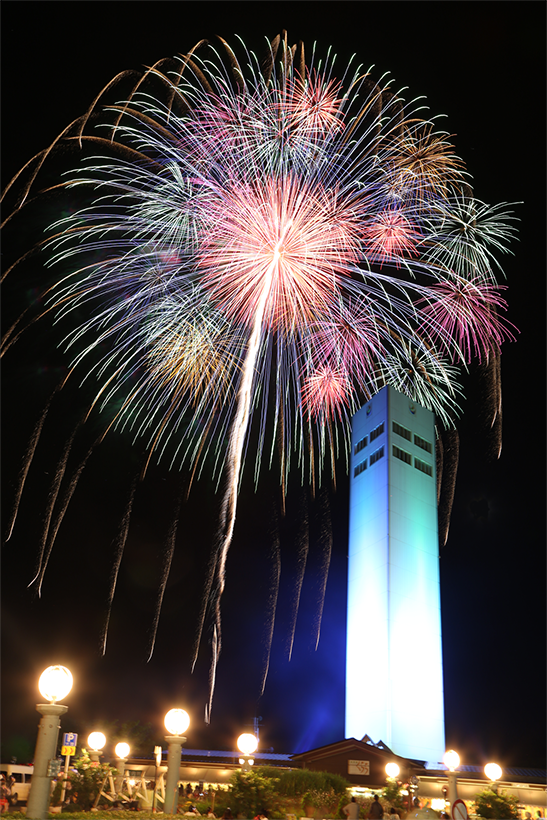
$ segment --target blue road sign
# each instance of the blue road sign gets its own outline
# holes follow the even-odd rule
[[[64,733],[63,746],[76,747],[77,745],[77,740],[78,736],[77,733]]]

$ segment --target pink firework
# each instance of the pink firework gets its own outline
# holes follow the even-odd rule
[[[456,359],[454,344],[459,348],[459,354],[469,363],[475,355],[481,362],[484,355],[488,358],[489,353],[499,353],[499,349],[504,339],[514,339],[508,323],[498,315],[498,309],[506,309],[506,301],[498,294],[502,287],[479,280],[465,280],[460,278],[431,286],[430,292],[437,295],[437,299],[430,298],[420,306],[424,316],[432,319],[437,327],[433,332],[440,344]],[[450,345],[445,340],[450,340]]]
[[[337,416],[341,421],[343,417],[343,408],[350,406],[351,392],[351,384],[346,372],[340,368],[334,368],[324,365],[316,369],[305,379],[302,391],[302,402],[307,411],[308,418],[323,419]]]
[[[327,192],[316,184],[311,188],[292,175],[283,180],[267,180],[262,186],[236,184],[208,198],[206,216],[209,226],[199,251],[198,264],[203,273],[202,282],[213,302],[229,319],[251,325],[264,289],[266,273],[275,264],[264,311],[264,327],[272,329],[282,327],[287,333],[328,316],[336,307],[340,275],[356,260],[359,242],[353,210],[337,200],[336,192]]]
[[[372,317],[372,310],[366,299],[349,299],[347,305],[341,303],[337,312],[313,329],[312,343],[315,351],[314,358],[321,362],[336,362],[343,372],[352,374],[353,379],[365,396],[370,396],[375,390],[374,382],[375,362],[384,355],[385,346],[381,334],[381,324]]]
[[[376,216],[367,226],[365,232],[368,254],[381,265],[385,263],[394,264],[399,268],[403,255],[417,255],[416,247],[421,238],[420,234],[399,208],[387,208]]]
[[[340,116],[342,100],[340,96],[341,84],[332,80],[326,83],[314,71],[309,74],[305,80],[298,73],[293,80],[287,84],[287,99],[283,104],[283,110],[288,113],[290,126],[304,132],[321,135],[340,131],[345,126]]]

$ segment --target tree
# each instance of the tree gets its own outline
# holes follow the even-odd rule
[[[405,808],[401,790],[402,784],[398,782],[394,779],[390,778],[387,785],[382,790],[382,797],[385,802],[392,806],[402,810]]]
[[[516,797],[512,795],[503,793],[487,788],[477,794],[475,801],[475,811],[477,815],[488,820],[509,820],[519,817],[517,806],[518,801]]]
[[[231,776],[231,794],[232,810],[235,816],[240,814],[247,818],[253,817],[259,813],[271,814],[277,808],[277,800],[274,788],[274,782],[272,778],[264,776],[258,769],[247,772],[237,771]]]
[[[71,807],[75,810],[89,811],[94,805],[96,799],[106,783],[109,775],[116,773],[116,769],[105,763],[101,764],[96,764],[91,761],[85,748],[79,757],[73,761],[68,774],[66,797],[71,799]],[[58,789],[61,782],[60,777],[55,789]]]

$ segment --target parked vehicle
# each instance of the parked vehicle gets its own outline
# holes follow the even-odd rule
[[[26,805],[28,798],[34,766],[30,766],[14,764],[0,764],[0,773],[4,775],[6,782],[12,784],[11,788],[10,805],[15,806]],[[12,776],[15,779],[11,780]]]

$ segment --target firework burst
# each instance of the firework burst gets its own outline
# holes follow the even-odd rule
[[[169,454],[171,466],[189,465],[194,470],[207,454],[213,454],[215,477],[224,486],[219,537],[208,599],[213,622],[213,658],[208,716],[221,644],[220,605],[226,560],[235,522],[237,494],[251,427],[259,432],[254,471],[258,481],[263,454],[280,449],[283,493],[292,463],[311,484],[342,455],[348,458],[350,414],[387,383],[436,413],[438,422],[451,429],[458,414],[458,373],[472,358],[487,359],[511,333],[497,313],[506,307],[494,275],[495,253],[504,252],[514,231],[507,206],[487,206],[475,200],[461,160],[433,119],[423,119],[423,103],[405,101],[385,79],[374,82],[369,71],[349,65],[335,77],[335,58],[305,62],[303,45],[289,47],[285,34],[267,45],[265,62],[241,46],[242,60],[221,39],[218,48],[204,42],[183,58],[158,63],[141,77],[122,103],[102,106],[102,96],[51,148],[67,140],[99,150],[65,181],[66,188],[94,190],[91,205],[53,224],[47,247],[51,265],[64,271],[48,290],[47,310],[65,330],[65,345],[72,355],[72,371],[97,382],[94,406],[109,413],[108,427],[130,428],[159,459]],[[50,148],[34,159],[23,203]],[[105,136],[86,135],[90,123],[96,122]]]

